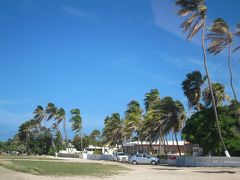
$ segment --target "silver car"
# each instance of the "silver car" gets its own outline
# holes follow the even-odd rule
[[[150,164],[155,165],[159,163],[159,159],[157,157],[153,157],[147,154],[143,153],[143,154],[141,153],[139,154],[137,154],[133,156],[130,158],[129,159],[129,163],[131,163],[135,165],[138,164]]]

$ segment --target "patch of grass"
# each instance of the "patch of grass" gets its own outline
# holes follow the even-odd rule
[[[9,161],[0,161],[0,165],[7,168],[17,171],[33,174],[38,175],[62,176],[71,176],[75,175],[86,176],[92,176],[105,177],[121,173],[123,171],[129,170],[130,169],[117,165],[105,165],[97,163],[84,163],[66,162],[36,161],[16,160],[13,160]]]
[[[52,159],[56,160],[58,159],[54,159],[54,156],[53,158],[49,157],[39,156],[28,156],[24,155],[26,156],[20,155],[0,155],[0,159],[14,159],[12,160],[17,159],[29,159],[36,160],[34,159],[39,160],[54,160]]]

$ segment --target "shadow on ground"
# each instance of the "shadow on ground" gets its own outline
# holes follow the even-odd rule
[[[237,172],[233,171],[194,171],[192,172],[203,173],[216,174],[234,174]]]

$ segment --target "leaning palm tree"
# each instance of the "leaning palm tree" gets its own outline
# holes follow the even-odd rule
[[[213,104],[214,113],[217,125],[217,127],[220,139],[224,149],[225,154],[227,157],[231,157],[230,156],[223,140],[223,139],[219,123],[217,110],[214,97],[211,81],[208,71],[205,46],[205,36],[207,7],[205,3],[205,0],[176,0],[176,5],[180,7],[179,12],[178,10],[178,15],[183,16],[187,16],[187,19],[181,24],[181,28],[188,33],[187,39],[189,40],[201,30],[202,30],[201,39],[202,48],[203,54],[204,66],[208,82],[208,85],[210,89],[211,95],[211,97]]]
[[[234,98],[237,102],[237,98],[233,84],[233,80],[231,64],[231,56],[232,50],[233,35],[228,25],[223,19],[219,18],[215,20],[214,21],[213,25],[210,28],[210,32],[211,33],[207,34],[207,40],[209,40],[211,41],[207,50],[209,53],[215,55],[219,53],[224,49],[227,48],[228,50],[228,67],[230,79],[230,83]]]
[[[113,113],[110,117],[106,117],[104,124],[103,135],[104,139],[104,143],[109,143],[111,146],[122,145],[123,153],[125,150],[123,145],[124,133],[124,126],[123,122],[120,118],[120,114],[118,113]]]
[[[139,139],[141,131],[140,130],[140,126],[142,119],[142,112],[143,112],[141,108],[139,103],[137,101],[133,100],[128,105],[127,104],[128,108],[125,112],[125,122],[124,120],[125,126],[125,131],[127,135],[127,136],[131,137],[133,133],[137,133],[136,134],[138,141],[141,139]]]
[[[146,112],[152,108],[157,101],[160,101],[160,97],[159,92],[157,89],[152,89],[150,92],[145,94],[144,105],[145,103],[145,108]]]
[[[37,122],[39,130],[41,133],[42,125],[43,120],[44,122],[45,116],[45,112],[42,106],[38,105],[40,106],[36,106],[38,107],[34,110],[33,115],[34,113],[34,118],[33,119]]]
[[[160,95],[158,90],[157,89],[153,89],[149,91],[151,92],[146,93],[145,96],[144,100],[145,108],[144,123],[146,132],[144,132],[145,136],[145,140],[146,138],[149,142],[151,147],[151,151],[153,151],[153,148],[152,143],[157,136],[158,136],[159,140],[159,147],[161,138],[160,134],[162,134],[158,128],[160,124],[161,124],[159,120],[159,115],[158,111],[156,114],[155,106],[160,103]],[[157,129],[158,129],[158,133],[156,133]],[[160,150],[160,147],[159,148]]]
[[[181,151],[178,144],[177,135],[181,130],[186,119],[186,114],[184,108],[184,107],[180,101],[175,101],[170,97],[164,97],[161,102],[161,106],[162,116],[165,120],[163,126],[165,134],[166,133],[172,132],[174,134],[180,157],[181,155]]]
[[[200,100],[201,98],[201,88],[203,84],[205,79],[202,76],[200,72],[201,71],[194,71],[190,73],[189,72],[186,76],[188,77],[182,82],[182,88],[184,92],[184,95],[187,97],[188,101],[188,107],[190,108],[194,108],[198,110],[202,109],[201,108]]]
[[[68,141],[66,127],[66,121],[65,110],[62,108],[58,108],[60,109],[57,109],[55,117],[56,124],[59,125],[63,120],[63,128],[65,136],[65,143],[68,147]]]
[[[78,109],[73,109],[69,112],[71,112],[71,116],[70,120],[72,123],[72,130],[76,132],[75,133],[79,135],[81,139],[81,151],[83,150],[82,141],[82,137],[83,139],[82,134],[83,136],[82,131],[82,119],[80,115],[80,110]]]

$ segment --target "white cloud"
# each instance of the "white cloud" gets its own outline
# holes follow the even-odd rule
[[[78,9],[68,6],[62,6],[62,10],[66,13],[72,16],[74,16],[85,19],[90,20],[99,20],[100,18],[96,15],[92,13],[88,12]]]
[[[11,105],[15,104],[30,103],[34,101],[30,100],[16,100],[4,99],[0,99],[0,105]]]

